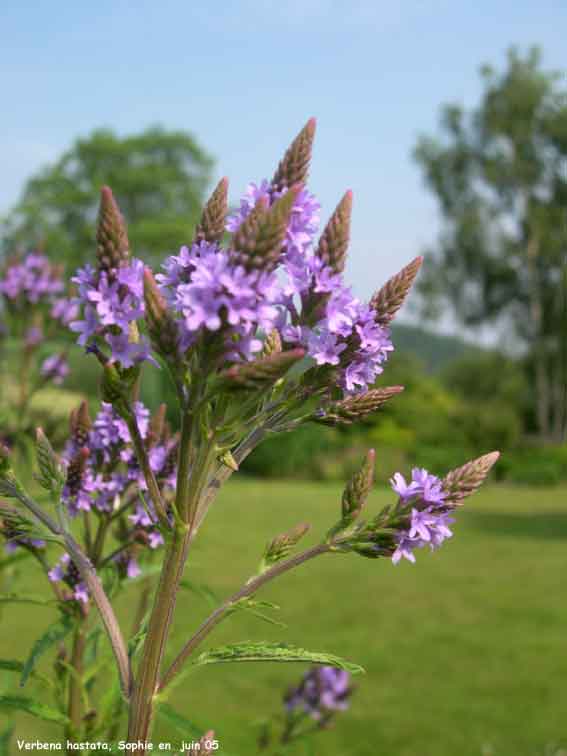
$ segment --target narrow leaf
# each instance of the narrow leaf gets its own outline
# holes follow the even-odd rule
[[[261,642],[246,642],[209,649],[199,655],[193,663],[193,666],[201,666],[209,664],[233,662],[251,662],[260,661],[283,662],[305,662],[331,666],[348,671],[354,674],[364,672],[362,667],[334,655],[322,652],[313,652],[289,644]]]
[[[20,686],[23,687],[41,656],[53,646],[57,643],[65,638],[72,628],[72,624],[67,618],[63,618],[50,625],[46,632],[35,642],[29,656],[24,665],[20,681]]]
[[[230,607],[228,614],[231,614],[240,611],[244,611],[268,623],[282,628],[286,627],[285,623],[275,619],[261,610],[266,609],[279,610],[280,607],[270,602],[264,601],[259,601],[249,598],[243,598]]]
[[[17,594],[0,594],[0,604],[14,603],[29,604],[40,606],[52,606],[57,603],[55,600],[44,599],[40,597],[30,596],[21,596]]]
[[[58,723],[66,726],[69,722],[67,717],[57,710],[40,703],[30,698],[22,696],[12,696],[0,695],[0,710],[15,711],[24,711],[43,720]]]

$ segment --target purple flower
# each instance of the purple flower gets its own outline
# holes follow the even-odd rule
[[[297,688],[289,691],[285,698],[286,709],[291,713],[298,709],[304,711],[317,720],[327,717],[333,712],[339,710],[346,710],[348,706],[348,700],[352,692],[350,684],[350,676],[347,671],[328,666],[312,667],[306,674]]]
[[[436,476],[427,472],[425,469],[417,468],[413,468],[412,473],[412,481],[408,484],[400,473],[395,473],[390,482],[393,489],[402,499],[407,500],[413,497],[419,497],[425,504],[442,505],[446,497],[446,495],[442,488],[442,481]]]
[[[78,271],[72,281],[78,285],[79,295],[73,304],[83,306],[83,320],[77,320],[70,323],[70,329],[79,334],[78,343],[84,346],[97,337],[103,338],[110,348],[110,357],[126,368],[150,358],[149,346],[144,339],[137,341],[132,337],[131,326],[144,315],[143,284],[144,265],[140,260],[132,259],[129,264],[115,271],[97,271],[88,265]]]
[[[45,379],[50,380],[57,385],[61,385],[66,377],[70,374],[68,363],[64,354],[60,354],[58,355],[53,355],[45,359],[41,365],[40,372]]]
[[[281,291],[275,274],[258,271],[247,272],[243,266],[234,264],[230,258],[230,253],[216,244],[200,242],[189,248],[183,247],[178,255],[170,257],[163,266],[166,272],[156,277],[169,304],[174,312],[181,316],[181,342],[184,349],[192,345],[200,333],[208,331],[214,333],[222,330],[224,339],[230,346],[230,352],[234,358],[246,358],[262,347],[255,335],[258,329],[266,331],[273,329],[279,316],[278,305],[281,299]]]
[[[26,332],[24,341],[26,348],[32,348],[40,344],[43,338],[43,333],[41,327],[35,326],[31,326]]]
[[[411,481],[407,482],[401,473],[395,473],[390,482],[392,488],[400,498],[397,512],[402,513],[406,511],[411,503],[407,527],[401,528],[396,537],[396,548],[392,555],[392,561],[396,564],[403,558],[415,563],[414,549],[429,545],[432,550],[439,547],[445,539],[453,535],[448,525],[454,521],[449,515],[453,508],[444,506],[446,495],[442,487],[442,480],[421,468],[413,468]]]
[[[38,253],[29,253],[24,259],[9,266],[5,273],[4,278],[0,280],[0,293],[13,302],[17,300],[20,305],[31,304],[37,304],[45,301],[49,302],[54,295],[61,293],[64,288],[60,273],[52,267],[45,255]]]

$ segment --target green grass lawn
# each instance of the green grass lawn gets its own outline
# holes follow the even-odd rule
[[[567,489],[519,489],[492,486],[468,501],[454,527],[456,537],[437,553],[419,552],[416,566],[368,560],[352,555],[326,555],[265,588],[261,597],[279,604],[287,628],[282,630],[243,615],[233,616],[210,637],[210,644],[267,638],[285,640],[307,648],[332,652],[365,666],[367,674],[357,678],[351,709],[337,718],[335,729],[318,736],[316,755],[401,756],[553,756],[567,745]],[[229,484],[205,524],[186,574],[198,582],[205,582],[223,597],[240,585],[255,567],[267,539],[300,521],[312,522],[314,540],[337,518],[341,488],[331,485],[240,480]],[[245,664],[197,669],[173,694],[170,702],[181,712],[204,727],[214,727],[225,751],[243,756],[254,753],[250,726],[263,716],[280,711],[283,691],[303,674],[303,665]],[[27,607],[3,612],[0,627],[1,657],[24,657],[28,645],[53,619],[50,609]],[[205,615],[206,603],[188,592],[181,595],[173,645],[178,647]],[[17,717],[17,735],[28,739],[54,732],[24,714]],[[375,509],[386,500],[386,491],[373,496],[368,508]],[[35,593],[39,582],[29,570],[23,581]],[[167,738],[167,728],[159,727],[155,739]]]

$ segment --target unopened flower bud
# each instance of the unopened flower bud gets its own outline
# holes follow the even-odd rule
[[[196,229],[195,242],[205,241],[210,243],[214,242],[218,242],[222,239],[225,229],[225,222],[228,206],[228,180],[226,177],[221,179],[204,208],[200,221]]]
[[[234,365],[223,373],[222,377],[225,388],[235,390],[260,390],[272,384],[285,375],[292,366],[304,357],[305,350],[299,348],[273,354],[252,362],[240,363]]]
[[[305,183],[308,176],[308,172],[316,126],[316,118],[311,118],[299,133],[285,153],[284,157],[280,163],[272,180],[272,185],[275,191],[280,191],[286,187],[290,187],[298,183]]]
[[[342,272],[345,266],[347,249],[350,237],[350,224],[352,208],[352,191],[347,191],[333,213],[324,230],[319,241],[316,254],[323,262],[337,272]]]
[[[264,571],[277,562],[287,557],[296,545],[310,529],[309,523],[301,523],[289,531],[277,536],[267,545],[261,567],[261,571]]]
[[[348,518],[352,521],[357,518],[365,504],[372,487],[374,479],[375,457],[375,452],[372,448],[367,454],[363,464],[359,470],[354,474],[345,488],[342,497],[342,514],[343,518]]]
[[[372,389],[362,394],[354,395],[332,404],[315,413],[310,420],[314,422],[327,425],[344,425],[359,421],[378,410],[390,399],[403,391],[404,386],[392,386]]]
[[[125,222],[111,190],[107,185],[101,188],[101,194],[96,234],[98,266],[99,270],[108,272],[116,269],[129,260],[129,242]]]
[[[490,470],[500,456],[500,452],[495,451],[468,462],[468,463],[448,473],[442,482],[442,488],[446,495],[446,502],[455,505],[460,505],[463,499],[475,493],[487,476]]]
[[[144,287],[145,319],[150,339],[155,350],[165,358],[172,358],[177,355],[178,335],[175,321],[168,309],[166,302],[158,287],[153,274],[147,267],[144,271]]]
[[[370,302],[370,307],[374,310],[376,322],[382,325],[388,325],[393,319],[395,315],[402,305],[409,292],[423,261],[422,256],[416,258],[388,281],[379,291],[375,293]]]
[[[282,352],[282,344],[281,337],[277,329],[273,329],[268,333],[264,342],[262,354],[264,356],[268,356]]]

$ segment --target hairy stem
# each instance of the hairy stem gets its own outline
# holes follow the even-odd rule
[[[179,672],[181,668],[190,655],[220,622],[235,603],[254,594],[264,585],[279,576],[311,559],[332,550],[329,544],[318,544],[286,560],[279,562],[263,573],[252,579],[230,597],[209,616],[185,645],[173,662],[163,677],[158,692],[163,691]]]

